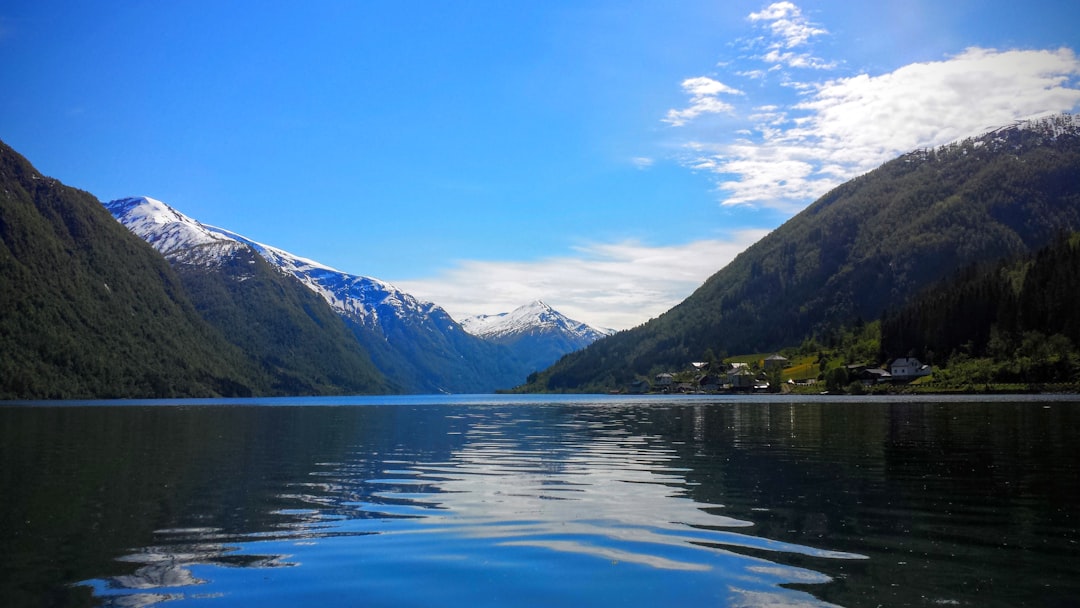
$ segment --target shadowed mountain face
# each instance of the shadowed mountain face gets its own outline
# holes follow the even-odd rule
[[[682,366],[712,349],[715,353],[762,352],[796,344],[813,335],[822,336],[847,323],[878,318],[888,309],[901,306],[923,288],[965,266],[1038,249],[1063,232],[1080,229],[1080,118],[1066,115],[1018,124],[936,149],[911,152],[833,190],[747,250],[709,279],[683,303],[639,328],[616,334],[564,359],[538,376],[530,390],[597,390],[617,386],[661,368]]]

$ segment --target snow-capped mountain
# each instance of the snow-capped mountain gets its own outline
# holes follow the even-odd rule
[[[201,223],[183,214],[162,202],[148,197],[138,197],[106,202],[105,207],[126,227],[152,245],[170,261],[197,264],[213,265],[247,247],[252,248],[274,266],[295,277],[326,300],[334,310],[369,327],[376,327],[380,314],[393,314],[400,316],[432,314],[438,306],[423,302],[385,282],[376,279],[348,274],[317,262],[253,240],[225,229]]]
[[[369,353],[376,365],[394,384],[409,392],[487,392],[520,384],[532,370],[507,348],[467,333],[438,305],[420,300],[378,279],[349,274],[218,227],[203,224],[154,199],[139,196],[105,203],[105,207],[123,224],[154,247],[172,262],[214,268],[241,251],[254,251],[280,271],[295,278],[320,296],[349,323],[357,339]]]
[[[396,388],[377,368],[350,328],[319,296],[297,280],[265,261],[254,248],[211,229],[156,200],[139,198],[114,201],[104,206],[136,235],[151,243],[175,268],[186,295],[203,319],[250,359],[258,371],[250,376],[251,386],[234,389],[242,393],[246,390],[261,394],[332,394],[346,392],[387,392]]]
[[[470,333],[479,337],[496,341],[511,339],[524,334],[553,332],[563,334],[569,339],[581,341],[582,347],[612,332],[596,329],[584,323],[573,320],[558,312],[542,301],[537,300],[509,312],[491,315],[479,315],[460,320],[461,326]]]
[[[493,342],[511,347],[516,352],[536,371],[547,367],[564,355],[583,348],[612,332],[599,330],[588,325],[568,318],[543,302],[538,300],[507,313],[474,316],[461,321],[461,325],[467,332]]]

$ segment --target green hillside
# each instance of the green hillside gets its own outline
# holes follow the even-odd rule
[[[974,263],[1027,252],[1044,246],[1063,231],[1080,229],[1080,128],[1071,116],[1060,116],[1018,128],[1004,129],[938,149],[911,152],[834,189],[747,250],[713,276],[683,303],[644,325],[601,340],[534,376],[523,391],[590,391],[622,387],[634,379],[700,359],[709,348],[716,353],[766,352],[801,343],[806,337],[823,336],[860,320],[878,319],[887,309],[900,307],[924,287]]]
[[[40,175],[25,159],[0,142],[0,399],[245,395],[267,382],[257,367],[202,320],[187,297],[182,284],[160,255],[114,220],[93,196]]]
[[[267,379],[268,385],[261,392],[269,394],[300,395],[382,393],[389,391],[386,379],[375,367],[367,353],[357,341],[343,319],[319,296],[294,278],[279,272],[252,248],[243,248],[213,267],[175,263],[174,268],[200,315],[234,345],[254,359]]]

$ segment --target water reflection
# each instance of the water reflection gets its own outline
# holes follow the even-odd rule
[[[594,418],[579,410],[553,424],[545,420],[503,418],[475,425],[468,434],[468,442],[445,465],[417,463],[410,469],[383,471],[392,477],[368,481],[377,486],[390,486],[373,494],[374,498],[393,501],[404,496],[412,503],[443,510],[427,514],[423,526],[452,528],[458,533],[499,539],[503,545],[534,545],[608,558],[617,553],[619,560],[675,569],[706,570],[711,567],[708,553],[699,551],[704,544],[796,553],[817,557],[854,559],[860,556],[771,541],[723,529],[750,527],[754,523],[722,515],[722,505],[703,505],[691,499],[677,453],[660,436],[631,434],[619,418]],[[663,557],[664,552],[674,551],[681,559],[677,561]]]
[[[155,534],[168,544],[149,546],[119,557],[118,561],[138,565],[134,572],[88,583],[108,605],[128,608],[150,606],[163,602],[183,599],[188,596],[178,590],[186,587],[205,585],[213,581],[195,575],[194,568],[201,566],[252,568],[271,568],[297,565],[287,561],[288,555],[254,555],[242,553],[239,545],[213,541],[226,539],[220,529],[212,528],[160,529]],[[191,594],[193,598],[224,597],[224,592]]]
[[[655,411],[552,407],[503,409],[484,407],[451,412],[430,410],[413,422],[460,441],[439,459],[427,459],[421,446],[406,442],[374,449],[365,441],[351,447],[345,460],[318,463],[304,481],[291,481],[276,498],[296,505],[272,511],[285,519],[269,529],[229,536],[218,529],[158,530],[162,543],[127,555],[122,560],[142,564],[134,573],[88,582],[100,597],[118,605],[147,605],[161,601],[223,594],[240,602],[251,593],[223,584],[223,567],[272,568],[293,564],[315,579],[338,576],[362,565],[371,576],[348,582],[350,595],[371,599],[386,580],[405,579],[393,592],[382,591],[392,603],[423,604],[415,588],[440,588],[447,592],[438,603],[471,606],[488,604],[493,589],[535,587],[538,575],[551,588],[535,591],[545,602],[516,597],[515,605],[610,601],[613,583],[632,588],[648,582],[620,602],[629,605],[656,605],[672,599],[671,585],[681,582],[684,601],[729,605],[826,605],[809,595],[780,585],[827,583],[830,577],[817,571],[764,559],[762,555],[793,554],[816,560],[861,559],[861,555],[767,539],[743,532],[754,522],[725,515],[723,505],[695,501],[679,454],[669,439],[650,431]],[[662,573],[680,572],[693,578],[670,580]],[[694,420],[695,437],[703,431],[703,422]],[[493,563],[501,582],[489,581]],[[578,581],[563,591],[558,585]]]
[[[1080,403],[881,400],[788,402],[763,400],[705,402],[691,398],[641,401],[432,403],[355,407],[0,407],[0,597],[9,606],[157,605],[260,606],[506,606],[553,605],[688,606],[841,605],[848,608],[933,605],[1070,606],[1080,597],[1078,488],[1080,484]]]

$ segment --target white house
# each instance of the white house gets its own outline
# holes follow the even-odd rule
[[[900,379],[921,377],[932,374],[932,367],[926,364],[922,364],[917,358],[909,357],[904,358],[899,358],[893,361],[890,367],[891,377]]]

